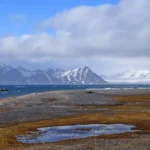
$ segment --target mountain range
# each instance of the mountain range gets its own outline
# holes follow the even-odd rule
[[[133,70],[128,70],[120,73],[107,76],[102,76],[107,82],[114,83],[150,83],[150,70],[141,70],[131,69]]]
[[[93,72],[90,68],[86,66],[82,68],[80,68],[69,70],[57,69],[53,69],[49,68],[44,70],[39,69],[35,70],[29,70],[22,67],[18,67],[16,68],[9,65],[2,64],[1,66],[0,64],[0,84],[96,84],[115,83],[146,83],[150,84],[150,70],[136,70],[134,69],[111,75],[102,75],[100,76]]]
[[[107,82],[104,80],[90,69],[89,67],[85,66],[86,67],[71,70],[53,69],[39,70],[41,69],[35,70],[30,70],[20,67],[17,68],[3,64],[1,65],[0,66],[0,84],[104,84]]]

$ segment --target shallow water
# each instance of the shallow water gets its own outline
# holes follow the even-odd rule
[[[63,126],[49,127],[43,128],[39,128],[38,127],[37,132],[31,133],[30,135],[20,136],[17,137],[17,141],[23,143],[34,143],[53,142],[57,142],[57,141],[73,139],[90,137],[93,136],[97,136],[107,134],[118,134],[128,132],[135,132],[135,130],[131,130],[136,126],[131,125],[119,124],[109,124],[111,125],[103,124],[92,124],[88,125],[81,125]]]

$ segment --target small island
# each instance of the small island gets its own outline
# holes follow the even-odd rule
[[[0,89],[0,92],[8,92],[8,89]]]

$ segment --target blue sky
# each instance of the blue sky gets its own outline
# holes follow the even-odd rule
[[[1,26],[0,31],[0,36],[14,35],[19,36],[23,34],[30,34],[35,32],[35,27],[40,21],[50,17],[61,11],[72,8],[73,7],[77,7],[83,5],[91,6],[100,5],[106,3],[116,4],[120,0],[38,0],[40,1],[34,0],[0,0],[0,22]]]

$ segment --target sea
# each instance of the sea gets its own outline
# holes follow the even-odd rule
[[[104,85],[0,85],[0,89],[8,89],[8,92],[0,92],[0,98],[13,97],[20,96],[33,93],[40,93],[50,91],[70,90],[90,90],[94,89],[103,90],[125,89],[150,89],[150,83],[149,85],[145,84],[134,84],[136,85],[128,84],[118,84],[120,85],[112,84],[106,84]]]

